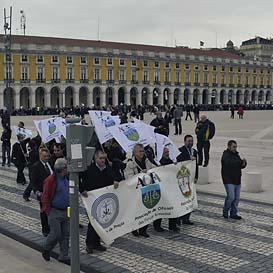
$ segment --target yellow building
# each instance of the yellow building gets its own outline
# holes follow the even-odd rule
[[[267,102],[272,102],[272,69],[269,63],[248,60],[220,49],[191,49],[184,47],[167,47],[133,44],[58,38],[14,35],[12,39],[11,71],[6,71],[4,45],[0,43],[0,109],[6,105],[7,97],[5,87],[5,80],[8,72],[12,80],[12,104],[14,108],[24,107],[25,108],[39,106],[44,107],[69,107],[83,104],[87,106],[96,106],[124,104],[133,105],[141,103],[145,105],[150,104],[170,105],[174,103],[183,104],[233,104]],[[0,42],[4,37],[0,35]]]

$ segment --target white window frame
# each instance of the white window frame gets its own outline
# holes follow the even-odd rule
[[[73,64],[73,57],[71,56],[66,56],[66,63],[69,64]]]
[[[155,70],[154,73],[154,82],[160,82],[160,77],[159,70]]]
[[[51,57],[52,63],[58,63],[59,62],[59,58],[58,55],[52,55],[52,59]]]
[[[37,80],[44,80],[44,67],[42,66],[37,66]]]
[[[59,78],[59,67],[57,66],[53,66],[52,69],[52,79],[54,80],[58,80]]]
[[[113,58],[108,58],[107,61],[107,65],[108,65],[112,66],[113,64]]]
[[[170,71],[169,70],[165,70],[164,76],[165,80],[165,82],[170,82]]]
[[[143,73],[143,78],[144,82],[148,82],[149,80],[149,71],[148,70],[144,70]]]
[[[131,72],[131,80],[133,81],[137,81],[137,70],[136,69],[132,69]]]
[[[99,57],[95,57],[94,60],[94,65],[100,65],[100,58]]]
[[[69,80],[73,80],[74,78],[74,74],[73,67],[72,66],[68,66],[66,70],[66,79]]]
[[[132,59],[131,61],[131,65],[132,67],[136,67],[137,66],[137,62],[136,59]]]
[[[80,69],[80,80],[87,80],[87,67],[86,66],[82,66]]]
[[[126,80],[126,76],[125,69],[120,69],[119,72],[119,80],[121,81],[125,81]]]
[[[120,67],[121,66],[125,66],[125,59],[120,59],[119,62]],[[122,63],[123,61],[123,65]]]
[[[37,63],[44,63],[44,56],[42,55],[37,55],[36,60]],[[41,56],[41,60],[40,58]]]
[[[107,80],[109,81],[113,81],[113,69],[112,68],[108,68],[107,71]]]
[[[80,59],[80,64],[87,64],[87,57],[85,56],[81,56]],[[83,61],[84,59],[84,63]]]
[[[176,71],[175,74],[175,81],[176,83],[180,83],[180,71]]]
[[[28,80],[29,78],[29,67],[27,66],[22,66],[21,69],[21,80]]]
[[[29,59],[28,60],[28,55],[26,54],[22,54],[21,57],[21,62],[24,63],[28,63]],[[26,57],[26,59],[23,59],[23,57]]]
[[[100,80],[101,73],[101,69],[99,68],[94,68],[94,80]]]

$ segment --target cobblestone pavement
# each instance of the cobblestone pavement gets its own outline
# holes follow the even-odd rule
[[[149,231],[151,237],[147,239],[134,237],[130,234],[118,239],[105,253],[96,253],[88,256],[85,252],[85,239],[87,220],[84,209],[80,207],[80,220],[84,227],[80,232],[81,267],[84,272],[107,272],[116,273],[121,272],[154,273],[181,272],[198,273],[196,272],[208,273],[213,272],[217,273],[228,272],[236,273],[253,272],[273,272],[273,206],[269,204],[246,201],[242,201],[240,205],[240,213],[245,219],[241,221],[227,220],[221,217],[223,197],[198,192],[199,208],[192,215],[192,220],[196,222],[194,226],[182,226],[180,233],[167,232],[167,223],[163,220],[163,225],[166,229],[164,233],[155,233],[150,224]],[[25,202],[22,197],[25,186],[17,185],[15,181],[16,171],[13,167],[9,168],[0,167],[0,232],[10,236],[40,251],[44,240],[41,234],[38,203],[33,197],[30,202]],[[58,247],[53,253],[53,257],[57,257]]]

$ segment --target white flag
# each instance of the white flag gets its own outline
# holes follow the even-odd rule
[[[89,111],[89,114],[93,124],[95,127],[96,133],[101,144],[102,144],[113,138],[112,134],[110,133],[109,128],[116,126],[120,124],[120,120],[119,116],[111,116],[111,112],[109,111]]]
[[[20,135],[24,136],[24,140],[32,137],[32,131],[28,129],[22,128],[15,126],[13,126],[13,129],[15,133],[17,136]]]

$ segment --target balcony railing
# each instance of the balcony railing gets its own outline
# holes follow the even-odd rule
[[[128,82],[125,80],[119,80],[119,84],[126,84]]]
[[[22,79],[21,78],[20,83],[30,83],[30,79]]]
[[[204,83],[203,86],[205,87],[209,87],[209,83]]]
[[[106,83],[109,84],[114,84],[116,82],[113,80],[107,80]]]
[[[181,86],[181,82],[175,82],[175,86]]]
[[[45,83],[47,81],[44,79],[36,79],[36,83]]]
[[[221,83],[221,87],[226,87],[226,84],[225,83]]]
[[[60,83],[60,79],[51,79],[51,83]]]
[[[88,79],[87,79],[80,79],[80,83],[87,83],[88,85],[89,81]]]
[[[200,83],[199,82],[195,82],[194,85],[195,86],[200,86]]]
[[[138,84],[138,81],[137,80],[133,80],[132,79],[131,84]]]
[[[9,81],[10,83],[14,83],[14,79],[9,79]],[[4,83],[7,83],[8,79],[4,79]]]
[[[230,89],[231,88],[234,88],[234,84],[229,84]]]
[[[73,79],[66,79],[66,83],[75,83],[75,80]]]
[[[191,83],[189,82],[185,82],[185,86],[191,86]]]
[[[166,85],[170,86],[171,84],[171,82],[170,81],[166,81],[165,80],[164,85]]]
[[[102,80],[100,79],[94,79],[94,81],[93,82],[97,84],[101,84],[102,82]]]
[[[217,83],[213,83],[212,86],[214,87],[218,87],[218,84]]]
[[[149,85],[151,83],[149,81],[145,80],[144,79],[143,84]]]
[[[237,84],[237,87],[241,88],[242,86],[242,84]]]
[[[252,88],[257,88],[257,86],[258,85],[254,84],[253,83]]]
[[[162,83],[159,81],[154,81],[155,86],[156,85],[160,85]]]

